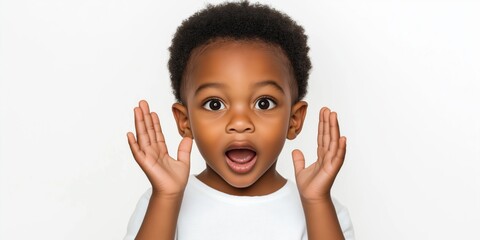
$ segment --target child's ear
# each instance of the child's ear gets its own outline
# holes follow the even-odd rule
[[[292,106],[289,127],[287,134],[287,139],[291,140],[295,139],[297,135],[301,132],[305,118],[307,110],[308,105],[307,102],[303,101],[299,101]]]
[[[189,137],[193,139],[193,135],[191,131],[189,121],[187,108],[182,104],[180,103],[174,103],[172,106],[172,111],[176,121],[177,127],[179,134],[183,137]]]

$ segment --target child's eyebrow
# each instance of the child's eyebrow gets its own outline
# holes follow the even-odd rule
[[[207,88],[211,87],[216,88],[221,88],[221,89],[225,88],[225,85],[220,83],[206,83],[201,85],[196,89],[194,94],[197,95],[198,93],[199,92],[204,89]]]
[[[255,87],[258,87],[269,86],[269,85],[274,87],[283,93],[284,93],[284,91],[282,87],[276,82],[273,80],[264,80],[266,81],[262,81],[255,84]]]

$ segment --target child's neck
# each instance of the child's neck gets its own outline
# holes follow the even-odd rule
[[[265,195],[270,194],[278,190],[284,186],[287,180],[278,173],[275,168],[275,163],[271,168],[266,171],[257,181],[250,186],[245,188],[238,188],[233,186],[228,183],[212,169],[208,167],[199,174],[197,176],[198,179],[210,187],[227,194],[239,196],[261,196]]]

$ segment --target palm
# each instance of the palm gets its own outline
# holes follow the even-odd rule
[[[305,160],[301,151],[295,150],[292,154],[294,163],[297,185],[302,198],[311,201],[320,200],[326,197],[330,197],[330,191],[336,176],[342,165],[344,160],[346,149],[346,137],[340,137],[340,135],[336,113],[331,111],[327,108],[322,108],[320,115],[317,142],[317,160],[305,169]]]
[[[166,196],[171,195],[177,195],[182,193],[186,185],[190,169],[190,153],[192,145],[192,139],[188,138],[184,138],[179,145],[177,157],[178,161],[174,159],[169,155],[159,121],[158,115],[154,112],[150,113],[148,103],[142,100],[139,104],[139,107],[134,109],[135,115],[135,124],[138,142],[136,140],[132,132],[127,134],[129,144],[135,159],[147,176],[152,185],[154,191]]]
[[[168,155],[168,153],[161,153],[158,149],[146,147],[145,152],[145,158],[143,162],[137,161],[143,170],[146,174],[152,184],[153,188],[158,190],[163,193],[168,194],[175,194],[182,190],[186,184],[188,177],[190,166],[186,163],[181,161],[177,161]]]

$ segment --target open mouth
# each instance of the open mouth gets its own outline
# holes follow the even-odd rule
[[[232,149],[230,150],[229,150],[225,153],[227,165],[235,172],[238,173],[244,173],[248,172],[252,169],[255,164],[256,160],[256,156],[257,156],[255,151],[250,149]]]
[[[256,152],[252,150],[248,149],[233,149],[226,152],[226,156],[231,160],[238,163],[245,163],[250,161],[256,156]]]

